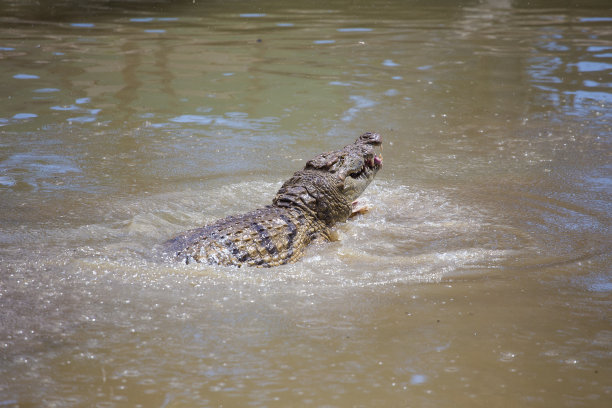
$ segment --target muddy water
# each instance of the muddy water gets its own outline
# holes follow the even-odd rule
[[[609,407],[612,403],[612,156],[612,12],[607,1],[563,2],[516,1],[352,2],[338,0],[303,4],[271,1],[253,2],[40,2],[0,1],[0,405],[14,407],[59,406],[228,407],[254,406],[373,407],[497,407],[526,406]],[[281,183],[315,154],[347,144],[367,129],[384,135],[384,168],[364,195],[373,210],[337,228],[341,241],[312,247],[301,262],[272,269],[237,269],[196,265],[159,264],[151,248],[180,231],[269,203]]]

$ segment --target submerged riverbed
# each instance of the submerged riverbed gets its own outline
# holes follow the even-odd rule
[[[612,401],[612,11],[606,1],[586,1],[580,6],[539,1],[317,1],[306,4],[268,1],[127,2],[121,5],[102,1],[39,3],[0,0],[0,353],[0,407],[111,406],[209,407],[268,406],[359,407],[524,406],[609,407]],[[179,232],[270,203],[278,187],[315,154],[345,146],[366,130],[382,134],[384,166],[363,196],[373,209],[337,227],[340,241],[312,246],[300,262],[270,269],[160,263],[155,247]]]

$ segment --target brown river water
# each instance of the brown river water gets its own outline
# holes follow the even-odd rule
[[[356,1],[42,1],[0,0],[0,407],[612,407],[612,6],[608,0]],[[341,241],[314,245],[298,263],[269,269],[167,264],[156,258],[157,245],[181,231],[268,204],[283,181],[314,155],[346,145],[366,130],[382,134],[384,167],[362,197],[372,206],[370,212],[337,227]]]

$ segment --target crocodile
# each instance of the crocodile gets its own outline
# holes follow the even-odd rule
[[[271,205],[240,215],[227,217],[205,226],[184,232],[164,243],[164,253],[172,258],[188,264],[194,262],[232,266],[248,266],[271,267],[293,262],[302,257],[308,244],[316,240],[333,240],[334,234],[332,227],[337,223],[346,221],[350,216],[363,211],[355,200],[367,187],[382,166],[382,156],[376,155],[374,147],[382,144],[381,136],[377,133],[367,132],[358,137],[356,141],[339,150],[323,153],[308,161],[303,169],[298,171],[284,183],[276,194]]]

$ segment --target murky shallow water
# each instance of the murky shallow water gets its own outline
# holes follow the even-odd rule
[[[77,6],[65,1],[35,8],[4,0],[0,4],[0,86],[3,103],[0,115],[0,405],[7,406],[462,406],[609,406],[612,401],[611,225],[612,14],[605,2],[586,2],[582,7],[516,2],[383,2],[375,4],[338,1],[289,6],[279,2],[190,2],[184,6],[135,2],[113,9],[103,2]],[[273,269],[241,269],[161,264],[151,249],[177,232],[269,203],[280,184],[313,155],[347,144],[366,129],[383,134],[385,166],[363,197],[373,206],[371,212],[338,227],[342,241],[312,247],[301,262]]]

